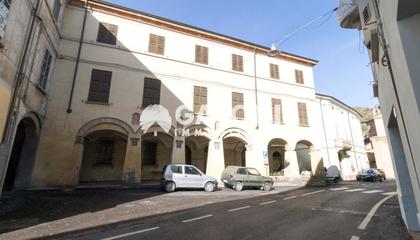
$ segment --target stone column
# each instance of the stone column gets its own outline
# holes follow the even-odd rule
[[[298,179],[300,182],[300,175],[298,162],[297,158],[296,151],[292,149],[286,149],[285,154],[285,161],[289,164],[285,170],[285,176],[286,176],[293,181],[295,181]]]
[[[72,176],[71,181],[69,185],[65,184],[64,185],[68,187],[75,187],[79,185],[80,170],[82,165],[83,158],[84,144],[84,139],[81,135],[76,137],[76,141],[74,144],[72,148],[71,157],[70,161],[73,163],[74,168],[73,170],[74,172]]]
[[[177,136],[175,137],[174,138],[172,152],[172,164],[185,164],[185,137],[181,136]]]
[[[141,134],[130,134],[129,139],[128,137],[125,159],[123,169],[122,177],[122,181],[127,184],[135,184],[141,182],[141,167],[142,163],[141,154]]]
[[[223,141],[216,139],[218,140],[212,140],[209,142],[208,151],[207,165],[206,172],[207,175],[214,177],[219,181],[219,185],[223,187],[221,180],[221,175],[225,167],[224,153],[223,146]]]

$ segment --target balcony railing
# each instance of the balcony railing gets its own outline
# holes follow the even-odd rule
[[[9,0],[0,0],[0,38],[3,38],[5,31],[5,30],[7,23],[9,13],[10,5],[11,1]]]
[[[359,11],[357,2],[359,1],[357,0],[340,0],[339,9],[338,7],[337,14],[337,18],[340,23],[341,28],[356,28],[361,29],[361,25]]]

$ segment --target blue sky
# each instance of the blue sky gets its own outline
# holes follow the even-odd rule
[[[286,35],[294,31],[304,24],[336,7],[339,0],[295,0],[291,1],[279,0],[262,0],[258,1],[248,0],[213,0],[209,1],[185,0],[107,0],[110,2],[181,22],[245,40],[263,45],[270,46],[272,42],[278,42]],[[351,106],[374,106],[378,101],[373,97],[371,83],[373,79],[366,48],[364,49],[357,30],[348,30],[340,28],[335,13],[328,21],[321,25],[322,21],[316,23],[311,27],[295,35],[279,46],[280,50],[319,60],[319,64],[314,69],[315,84],[317,92],[334,96]]]

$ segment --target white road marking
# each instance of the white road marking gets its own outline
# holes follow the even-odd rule
[[[336,191],[349,189],[348,187],[342,187],[340,188],[332,188],[329,190]]]
[[[396,192],[385,192],[387,193],[382,193],[382,195],[388,196],[392,195],[396,195],[398,193]]]
[[[274,203],[278,201],[275,200],[270,201],[261,203],[258,204],[260,205],[264,205]]]
[[[243,206],[245,207],[241,207],[228,210],[228,212],[232,212],[245,209],[250,208],[250,206]]]
[[[357,188],[355,189],[344,190],[347,192],[355,192],[367,190],[363,188]]]
[[[357,236],[352,236],[350,240],[359,240],[361,238]]]
[[[361,193],[369,194],[383,192],[383,190],[372,190],[368,191],[364,191]]]
[[[314,194],[326,191],[324,190],[320,190],[318,191],[310,192],[308,193],[302,194],[299,196],[305,196]]]
[[[285,200],[292,199],[298,197],[296,196],[289,196],[291,197],[287,197],[282,200]]]
[[[369,212],[365,218],[358,227],[359,230],[364,230],[367,226],[373,216],[379,207],[386,201],[390,198],[396,195],[395,193],[384,198],[374,205],[372,209]]]
[[[154,228],[150,228],[137,231],[123,234],[107,238],[101,239],[104,240],[112,240],[126,237],[131,236],[133,235],[142,233],[151,231],[159,229],[159,227],[152,227]]]
[[[194,221],[199,220],[206,218],[212,217],[214,215],[208,214],[210,215],[206,215],[190,219],[184,220],[183,219],[182,223],[186,223]]]

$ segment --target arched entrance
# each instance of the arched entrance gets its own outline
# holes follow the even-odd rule
[[[312,144],[310,142],[306,141],[302,140],[304,141],[299,141],[296,145],[296,149],[297,158],[299,169],[299,173],[302,174],[307,175],[311,175],[312,173],[311,151]]]
[[[227,137],[223,139],[224,159],[225,163],[225,167],[228,166],[246,166],[246,142],[242,139],[238,137]]]
[[[29,186],[31,180],[34,163],[36,154],[36,150],[38,145],[38,137],[37,126],[33,119],[29,117],[25,117],[19,122],[15,135],[15,137],[10,156],[5,179],[3,187],[3,191],[11,191],[16,190],[23,189]]]
[[[161,132],[152,132],[142,135],[142,146],[141,150],[142,168],[142,181],[157,181],[160,179],[162,170],[164,166],[171,163],[172,155],[173,141],[173,137],[165,133]]]
[[[124,164],[127,145],[127,135],[119,131],[107,129],[97,130],[90,133],[84,137],[84,145],[82,162],[80,171],[79,182],[81,184],[96,182],[120,182],[122,178],[122,172]]]
[[[190,136],[185,138],[186,145],[185,149],[186,153],[185,158],[186,156],[186,164],[190,164],[195,166],[205,173],[206,172],[207,158],[208,150],[208,146],[210,139],[204,136]]]
[[[272,175],[280,175],[280,176],[284,175],[284,170],[288,165],[288,164],[285,160],[285,151],[287,143],[285,140],[281,139],[272,139],[268,145],[269,170],[271,176]]]

